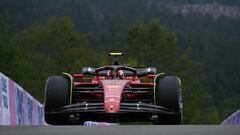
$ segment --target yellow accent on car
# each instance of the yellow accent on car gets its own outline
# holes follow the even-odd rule
[[[122,53],[109,53],[109,55],[114,56],[122,56],[124,54]]]
[[[154,78],[154,103],[156,106],[156,84],[157,86],[156,79],[159,77],[161,77],[166,74],[164,72],[162,73],[157,74]]]
[[[70,82],[71,85],[70,86],[70,96],[69,103],[71,106],[72,102],[72,90],[73,82],[73,78],[69,73],[63,72],[62,74],[67,76],[68,78],[69,76]]]

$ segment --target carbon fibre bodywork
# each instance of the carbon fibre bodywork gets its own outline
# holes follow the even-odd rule
[[[69,114],[70,121],[89,121],[87,120],[96,121],[116,122],[143,121],[150,121],[153,117],[159,114],[165,114],[176,115],[180,112],[175,112],[169,108],[164,107],[156,105],[155,100],[155,86],[157,78],[164,76],[163,73],[156,75],[156,69],[152,67],[139,68],[135,68],[126,66],[118,65],[111,65],[98,68],[84,67],[81,74],[76,74],[72,75],[64,73],[65,76],[69,81],[71,85],[69,88],[70,94],[69,105],[60,107],[45,113],[50,114],[58,115],[65,114]],[[122,76],[117,75],[119,71],[123,72]],[[112,73],[110,76],[108,73],[110,70]]]

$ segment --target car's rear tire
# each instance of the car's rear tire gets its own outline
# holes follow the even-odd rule
[[[65,106],[69,104],[69,83],[67,79],[61,76],[52,76],[47,79],[45,87],[44,105],[45,119],[46,123],[53,125],[63,125],[67,124],[69,119],[69,115],[67,114],[53,114],[49,113],[60,107]]]
[[[154,124],[159,124],[172,125],[181,124],[182,118],[182,107],[181,109],[182,104],[181,87],[181,81],[178,77],[174,76],[164,76],[166,77],[158,78],[157,77],[156,84],[156,91],[155,95],[156,101],[156,105],[164,107],[169,109],[175,112],[177,114],[158,114],[158,118],[156,123]]]

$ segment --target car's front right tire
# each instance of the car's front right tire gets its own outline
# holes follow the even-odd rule
[[[45,120],[47,124],[54,125],[63,125],[67,124],[69,119],[69,115],[67,114],[55,114],[50,112],[52,112],[56,109],[60,107],[65,106],[69,104],[69,83],[67,79],[61,76],[52,76],[47,79],[45,87],[44,104],[44,108]]]

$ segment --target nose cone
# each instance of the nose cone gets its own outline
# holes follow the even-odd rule
[[[115,113],[119,111],[120,107],[121,97],[124,86],[127,84],[128,80],[104,80],[100,81],[102,82],[104,90],[104,110],[109,113]]]
[[[105,103],[104,107],[105,111],[111,113],[115,113],[119,111],[120,107],[120,103],[118,99],[114,98],[105,98],[105,100],[104,105]]]
[[[121,96],[123,88],[121,86],[117,85],[106,85],[107,88],[104,91],[104,108],[106,112],[114,113],[119,111],[120,107],[120,104]]]

